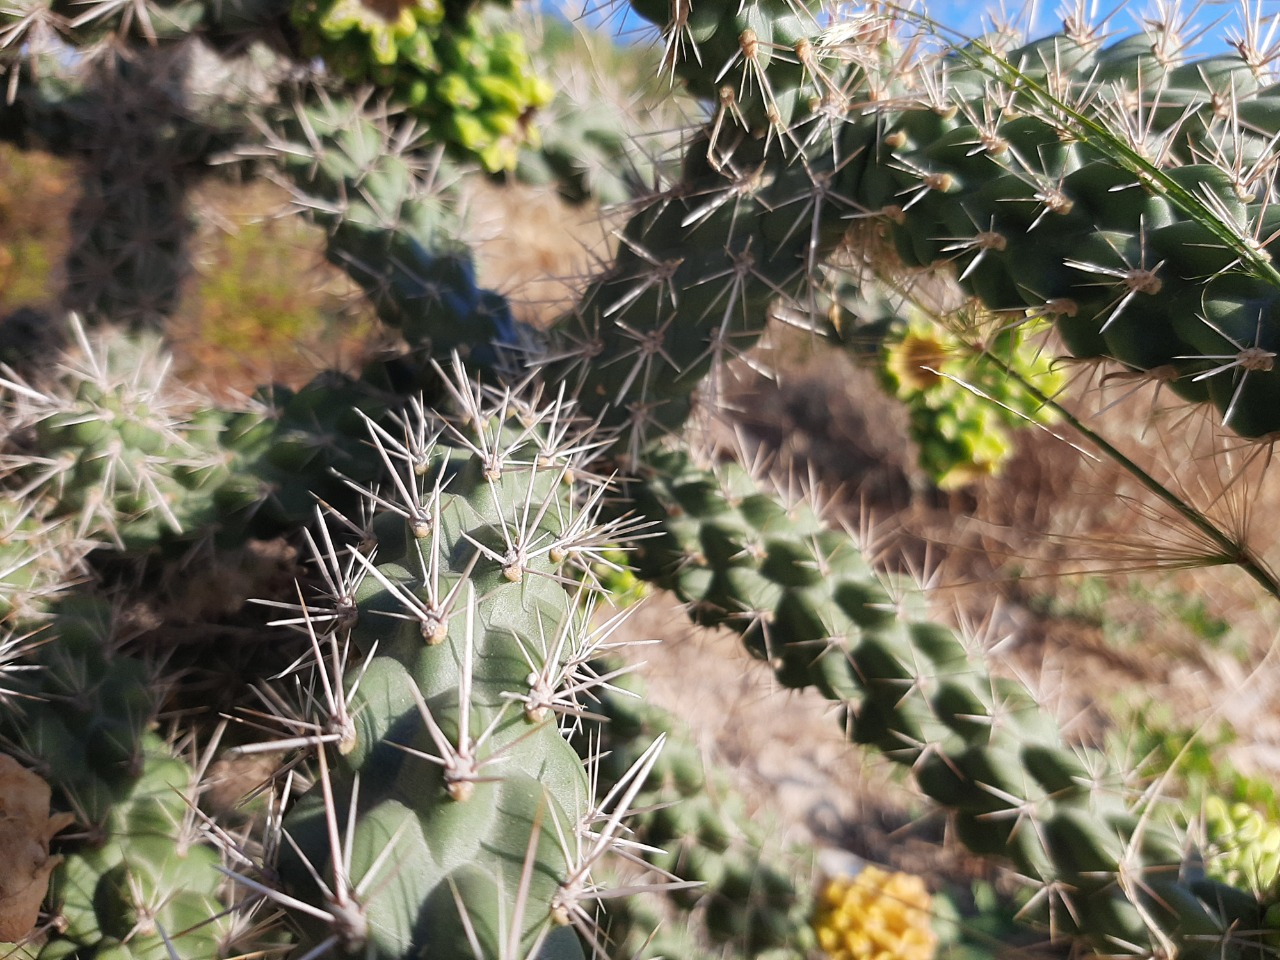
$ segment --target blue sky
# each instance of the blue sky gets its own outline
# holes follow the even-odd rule
[[[1198,48],[1203,54],[1225,49],[1225,38],[1231,30],[1241,25],[1239,0],[1203,0],[1198,4],[1190,0],[1183,0],[1184,16],[1191,15],[1193,29],[1205,28],[1205,33]],[[932,17],[952,28],[971,36],[983,30],[985,11],[992,9],[991,4],[967,3],[962,0],[928,0],[926,5]],[[1139,0],[1124,2],[1093,0],[1095,16],[1099,18],[1111,15],[1107,26],[1121,36],[1139,31],[1142,18],[1152,15],[1155,5],[1154,0]],[[1020,22],[1031,25],[1030,33],[1036,37],[1052,33],[1061,28],[1060,8],[1066,5],[1063,0],[1037,0],[1030,17],[1024,17]],[[1252,6],[1260,7],[1263,15],[1280,15],[1280,0],[1252,0]],[[1010,13],[1024,9],[1025,4],[1016,1],[1005,4]]]
[[[1184,0],[1182,7],[1195,11],[1194,23],[1201,26],[1217,23],[1209,28],[1197,49],[1201,55],[1225,50],[1225,38],[1232,26],[1238,28],[1240,17],[1238,0]],[[1001,9],[999,0],[988,2],[966,2],[962,0],[924,0],[923,6],[936,21],[967,36],[979,35],[990,22],[989,11]],[[1075,0],[1035,0],[1030,12],[1026,12],[1027,5],[1019,0],[1006,0],[1004,8],[1011,15],[1019,15],[1019,22],[1028,25],[1034,38],[1060,30],[1061,18],[1058,12],[1063,5],[1073,4]],[[1112,15],[1107,25],[1120,37],[1140,30],[1141,18],[1151,14],[1157,0],[1131,0],[1125,3],[1114,0],[1092,0],[1096,16]],[[1260,6],[1264,15],[1280,15],[1280,0],[1251,0],[1251,5]],[[613,6],[614,0],[593,0],[603,6]],[[616,29],[619,19],[616,14],[612,22]],[[571,4],[582,0],[564,0]]]
[[[1229,52],[1228,38],[1243,37],[1244,16],[1240,0],[1182,0],[1182,16],[1189,18],[1188,33],[1199,33],[1193,52],[1197,57]],[[1131,0],[1127,2],[1093,0],[1102,16],[1112,14],[1107,26],[1119,36],[1139,32],[1144,18],[1152,15],[1156,0]],[[938,0],[932,3],[935,18],[968,33],[980,24],[980,17],[975,7],[960,0]],[[1061,16],[1057,13],[1064,0],[1039,0],[1040,10],[1034,22],[1034,36],[1043,36],[1061,28]],[[1280,23],[1280,0],[1246,0],[1251,14],[1261,24],[1264,36],[1269,22]],[[1280,25],[1271,39],[1272,44],[1280,43]],[[1172,0],[1166,0],[1166,5],[1172,5]]]

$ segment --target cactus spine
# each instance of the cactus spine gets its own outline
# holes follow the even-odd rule
[[[736,629],[753,655],[768,660],[781,684],[794,688],[812,686],[841,705],[840,720],[850,740],[875,747],[911,770],[922,792],[950,811],[955,833],[972,852],[1005,857],[1045,892],[1041,905],[1053,930],[1079,934],[1099,944],[1177,943],[1181,956],[1249,948],[1249,932],[1260,929],[1259,905],[1252,896],[1211,880],[1187,858],[1180,839],[1149,810],[1133,808],[1101,754],[1066,745],[1056,724],[1026,687],[1013,679],[991,676],[977,653],[957,634],[904,608],[877,578],[857,544],[845,533],[824,529],[820,519],[804,501],[787,508],[755,489],[750,476],[731,463],[714,472],[697,468],[682,452],[655,453],[640,502],[646,516],[661,520],[662,535],[644,545],[636,562],[641,575],[667,586],[687,602],[696,621]]]

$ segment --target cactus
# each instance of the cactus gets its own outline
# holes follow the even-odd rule
[[[332,904],[313,940],[391,958],[426,949],[464,956],[469,946],[486,957],[512,950],[546,956],[581,956],[575,926],[591,938],[589,871],[615,834],[655,756],[640,756],[611,807],[596,807],[581,761],[559,730],[558,721],[598,680],[586,666],[598,642],[564,584],[585,583],[566,574],[596,561],[597,544],[628,531],[627,521],[597,526],[593,515],[603,489],[575,470],[581,453],[569,411],[560,400],[541,408],[504,392],[489,402],[463,381],[451,385],[459,410],[442,420],[420,408],[401,419],[397,434],[370,421],[371,441],[389,474],[389,484],[362,490],[375,511],[345,588],[356,602],[334,642],[366,652],[356,680],[317,738],[337,745],[333,771],[321,765],[322,790],[300,800],[283,823],[294,852],[280,867],[287,895]],[[313,632],[309,604],[300,612]]]
[[[717,473],[699,469],[679,452],[654,456],[641,508],[649,517],[662,517],[662,535],[643,546],[637,568],[686,599],[696,621],[735,628],[752,654],[768,660],[781,684],[796,688],[812,686],[842,705],[840,718],[848,736],[911,768],[921,791],[953,811],[954,830],[971,851],[1004,856],[1047,891],[1055,928],[1111,941],[1139,943],[1148,937],[1185,938],[1179,949],[1190,954],[1204,937],[1218,951],[1234,929],[1256,930],[1261,918],[1254,898],[1210,880],[1184,859],[1181,843],[1149,813],[1133,810],[1112,785],[1116,775],[1102,755],[1066,746],[1056,724],[1021,682],[990,675],[960,636],[901,607],[873,572],[861,550],[847,536],[823,529],[820,519],[804,501],[787,508],[754,489],[749,475],[730,464]],[[1122,874],[1138,887],[1116,884]]]
[[[644,687],[636,673],[614,661],[603,661],[595,673],[611,679],[611,689],[593,691],[592,716],[601,718],[578,735],[578,750],[588,758],[598,756],[597,777],[606,791],[624,782],[647,744],[662,736],[665,745],[634,805],[644,812],[631,819],[632,840],[647,862],[682,884],[666,898],[678,909],[696,911],[703,923],[681,923],[695,941],[678,946],[685,952],[700,949],[697,940],[742,956],[800,957],[813,949],[815,940],[807,922],[813,910],[811,884],[815,852],[796,844],[782,850],[771,849],[769,825],[748,814],[746,798],[736,790],[726,772],[703,760],[676,718],[644,699]],[[609,933],[616,953],[636,953],[643,947],[656,957],[681,942],[677,937],[663,945],[648,942],[661,928],[661,911],[640,903],[625,908],[608,910]]]
[[[992,668],[975,644],[906,600],[868,547],[805,500],[781,496],[733,461],[703,466],[690,439],[723,401],[722,371],[767,336],[766,320],[792,320],[835,342],[846,339],[839,311],[822,307],[832,270],[926,301],[925,269],[994,318],[964,397],[981,425],[998,399],[1037,419],[1058,411],[1276,597],[1280,586],[1247,545],[1157,482],[1049,396],[1059,385],[1006,349],[1047,321],[1074,358],[1104,361],[1211,408],[1241,441],[1276,434],[1272,171],[1276,95],[1254,37],[1234,55],[1184,61],[1164,31],[1106,46],[1075,17],[1063,34],[1016,47],[996,37],[922,50],[898,31],[910,18],[875,9],[836,19],[813,3],[633,2],[662,32],[661,74],[707,105],[709,121],[689,136],[678,169],[627,211],[614,260],[550,330],[524,326],[500,292],[483,286],[458,228],[456,178],[511,167],[548,92],[528,74],[523,42],[475,4],[377,8],[359,3],[116,5],[95,0],[82,10],[31,1],[0,11],[0,66],[8,72],[0,138],[88,159],[66,298],[96,321],[158,326],[171,313],[185,266],[185,190],[216,166],[285,183],[403,347],[400,355],[293,389],[269,386],[236,408],[169,392],[138,338],[105,352],[75,326],[83,361],[42,382],[7,372],[0,535],[0,730],[6,750],[52,785],[55,824],[73,816],[81,831],[50,842],[48,923],[16,937],[36,957],[297,956],[581,957],[626,951],[652,900],[609,910],[603,857],[632,850],[628,822],[658,845],[656,889],[687,875],[708,887],[665,890],[668,906],[700,905],[709,937],[755,957],[855,950],[833,932],[863,909],[840,887],[811,932],[805,881],[761,861],[759,838],[697,792],[701,773],[651,714],[603,705],[613,672],[591,666],[610,634],[589,619],[622,550],[640,578],[675,592],[696,623],[731,628],[786,688],[814,687],[835,704],[845,735],[903,765],[971,851],[1000,858],[1039,889],[1029,914],[1097,952],[1236,959],[1266,947],[1268,904],[1220,862],[1206,866],[1151,800],[1125,794],[1125,772],[1097,750],[1072,744],[1026,685]],[[156,591],[207,553],[283,537],[309,550],[310,584],[265,600],[285,666],[214,674],[235,712],[212,723],[172,637],[130,630],[160,606]],[[229,729],[228,757],[273,757],[259,818],[202,809],[207,767]],[[573,747],[598,708],[612,714],[613,757]],[[972,443],[931,463],[938,480],[995,462]],[[956,433],[923,391],[905,397],[932,432]],[[903,393],[911,378],[909,331],[889,365]],[[682,802],[650,810],[652,775]],[[51,28],[79,50],[70,57],[45,35]]]
[[[293,8],[292,21],[302,34],[304,51],[323,58],[349,83],[372,82],[386,89],[412,115],[425,121],[431,134],[460,154],[475,156],[490,173],[515,167],[519,146],[537,138],[531,127],[532,114],[549,103],[553,93],[547,82],[534,75],[522,36],[477,13],[451,9],[438,1],[392,6],[395,16],[354,0],[323,3],[316,0],[300,0]],[[447,15],[451,19],[447,29],[440,29]]]
[[[143,661],[117,653],[120,628],[111,605],[95,597],[62,598],[51,608],[43,639],[30,654],[29,668],[17,677],[0,726],[4,744],[53,786],[71,810],[51,818],[53,834],[75,823],[77,840],[66,840],[50,885],[49,903],[61,922],[38,938],[41,955],[167,957],[170,942],[199,955],[217,956],[234,942],[234,924],[226,913],[218,852],[203,841],[191,808],[199,778],[190,764],[174,756],[161,738],[148,730],[159,707],[164,681]],[[30,941],[23,929],[10,938]]]
[[[1280,831],[1258,812],[1245,803],[1230,804],[1215,794],[1206,799],[1204,816],[1207,841],[1216,854],[1211,860],[1211,868],[1215,876],[1229,883],[1266,895],[1274,891],[1280,872]]]

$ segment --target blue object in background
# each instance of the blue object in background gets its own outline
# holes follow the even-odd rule
[[[1062,30],[1062,10],[1074,6],[1075,0],[1061,0],[1055,4],[1032,3],[1029,10],[1008,4],[1009,9],[1002,15],[999,4],[976,3],[963,0],[933,0],[914,6],[939,24],[949,39],[970,38],[989,31],[994,22],[1010,23],[1025,30],[1030,40]],[[587,6],[561,1],[547,6],[569,18],[608,32],[620,43],[648,43],[655,35],[655,28],[633,13],[623,0],[586,0]],[[1199,36],[1194,49],[1196,57],[1224,52],[1229,49],[1228,37],[1242,34],[1240,4],[1235,0],[1207,0],[1180,14],[1188,19],[1187,33]],[[1094,0],[1085,0],[1095,22],[1105,20],[1110,42],[1140,32],[1144,19],[1155,15],[1154,3],[1098,3]],[[1280,0],[1255,0],[1251,5],[1258,8],[1263,19],[1280,14]],[[841,6],[855,12],[861,4],[847,3]]]

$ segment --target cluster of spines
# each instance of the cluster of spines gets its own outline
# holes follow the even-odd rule
[[[399,330],[412,348],[442,359],[454,350],[463,353],[477,371],[499,364],[505,354],[530,349],[533,333],[516,325],[506,298],[479,285],[471,254],[455,239],[459,228],[451,168],[444,160],[424,163],[420,151],[424,131],[412,121],[393,122],[356,102],[328,101],[298,107],[271,127],[265,141],[265,153],[287,181],[297,204],[329,231],[326,255],[362,287],[383,322]]]
[[[0,381],[10,405],[11,451],[3,459],[12,495],[27,505],[6,519],[7,560],[0,578],[7,591],[37,592],[48,579],[39,572],[60,557],[65,572],[96,543],[139,554],[209,539],[240,543],[246,535],[267,536],[296,529],[309,520],[316,495],[341,503],[347,487],[333,475],[336,470],[363,482],[377,466],[365,465],[363,416],[381,416],[398,401],[384,387],[394,365],[373,363],[360,379],[324,373],[296,391],[281,387],[266,390],[240,409],[195,408],[197,399],[176,387],[168,376],[168,357],[153,337],[104,336],[91,338],[76,324],[82,356],[57,387],[41,388],[17,379]]]
[[[1188,857],[1185,843],[1153,807],[1136,800],[1098,752],[1067,745],[1055,720],[1022,681],[990,675],[979,651],[954,631],[905,608],[877,577],[857,542],[844,532],[825,529],[818,514],[803,500],[789,508],[758,490],[742,468],[725,464],[715,472],[697,467],[683,452],[654,452],[634,502],[663,532],[636,551],[640,574],[676,591],[697,621],[739,631],[749,651],[769,661],[780,683],[792,688],[812,686],[840,705],[847,736],[910,768],[921,791],[948,810],[955,835],[974,853],[1003,857],[1039,888],[1038,913],[1056,934],[1078,934],[1107,949],[1142,955],[1156,944],[1174,944],[1182,956],[1218,956],[1255,947],[1261,912],[1254,896],[1212,881]]]
[[[417,405],[398,418],[369,424],[370,449],[385,471],[376,485],[358,484],[370,507],[364,519],[312,537],[317,562],[328,571],[329,595],[297,604],[285,621],[306,632],[313,654],[301,712],[274,697],[278,738],[253,749],[290,748],[313,756],[320,782],[292,808],[281,827],[290,840],[278,863],[257,871],[278,878],[272,886],[246,873],[243,881],[300,917],[306,953],[314,956],[336,946],[387,959],[426,949],[452,956],[576,956],[595,939],[593,867],[620,839],[621,824],[661,746],[646,750],[615,791],[598,801],[566,733],[582,710],[584,693],[609,681],[589,665],[610,632],[588,624],[592,586],[578,571],[591,568],[603,547],[632,530],[629,522],[598,523],[594,515],[604,487],[580,466],[590,449],[563,398],[524,401],[506,391],[492,396],[455,374],[449,380],[455,414],[444,419]]]
[[[153,340],[118,338],[92,343],[79,324],[73,325],[83,354],[59,387],[45,392],[17,379],[0,383],[11,403],[8,411],[15,449],[5,456],[16,498],[22,499],[44,519],[70,526],[80,539],[101,539],[123,548],[156,542],[165,531],[180,531],[185,489],[176,476],[184,465],[194,465],[198,457],[194,447],[185,442],[181,429],[183,396],[167,379],[167,359]]]
[[[22,487],[11,503],[24,505],[6,518],[5,567],[0,572],[0,742],[8,754],[52,787],[60,827],[58,864],[52,872],[45,924],[18,931],[17,956],[166,960],[174,949],[208,957],[229,955],[243,929],[231,916],[226,884],[217,870],[220,854],[203,840],[194,812],[199,779],[190,760],[176,755],[155,729],[169,681],[159,663],[129,651],[123,606],[96,587],[90,551],[105,543],[137,548],[158,542],[182,513],[183,489],[173,474],[190,452],[178,436],[174,406],[180,395],[165,383],[151,344],[114,343],[108,351],[82,337],[85,355],[66,369],[70,395],[54,396],[15,380],[6,382],[16,432],[7,440],[7,483]]]
[[[281,530],[297,524],[298,477],[325,476],[350,496],[343,516],[336,493],[313,510],[323,525],[308,539],[325,596],[276,604],[305,636],[314,657],[290,671],[297,684],[259,686],[265,709],[245,716],[275,737],[257,749],[293,751],[280,777],[306,759],[320,780],[284,822],[286,855],[251,855],[222,828],[191,832],[187,801],[176,795],[167,815],[188,830],[144,841],[128,826],[133,794],[152,796],[188,765],[171,761],[151,732],[163,684],[147,661],[122,654],[65,600],[44,644],[17,641],[15,675],[39,678],[7,692],[19,706],[9,742],[98,833],[118,833],[118,847],[77,849],[58,870],[50,907],[76,929],[52,940],[86,956],[161,956],[163,936],[180,933],[199,955],[221,956],[228,932],[192,918],[222,912],[210,897],[226,893],[215,863],[234,862],[244,898],[291,908],[314,937],[307,950],[362,947],[392,958],[420,940],[457,955],[579,955],[578,927],[590,942],[594,924],[592,866],[619,841],[620,824],[658,751],[647,751],[619,790],[597,805],[577,754],[564,739],[585,691],[606,683],[588,664],[611,632],[588,623],[604,553],[636,532],[630,522],[597,523],[595,513],[606,486],[582,467],[597,445],[562,395],[533,401],[471,385],[458,369],[436,378],[460,415],[439,419],[421,398],[394,414],[367,387],[323,381],[278,399],[277,416],[209,411],[187,422],[165,412],[161,423],[186,442],[222,451],[216,459],[148,464],[162,480],[199,477],[225,529]],[[91,372],[76,374],[76,396],[62,401],[11,382],[32,412],[29,434],[51,444],[60,431],[95,430],[118,457],[158,435],[129,403],[165,406],[90,348]],[[102,509],[119,541],[137,547],[166,542],[149,508],[143,526],[130,527],[107,486]],[[439,867],[434,876],[380,858],[385,828]],[[34,607],[36,625],[48,610],[15,581],[2,591],[11,614]],[[206,511],[187,511],[179,498],[166,500],[166,509],[208,535]],[[362,441],[344,446],[345,427],[320,421],[335,415],[359,424]],[[50,515],[83,509],[50,487]],[[207,900],[166,897],[172,882]],[[98,405],[123,399],[116,418],[98,416]],[[442,922],[424,934],[419,909]],[[281,490],[267,494],[272,470],[281,474]]]
[[[35,618],[47,602],[81,574],[83,560],[93,543],[77,536],[71,523],[45,518],[35,511],[32,505],[6,501],[0,505],[0,623],[25,622]]]
[[[691,146],[679,179],[633,216],[619,234],[618,253],[609,269],[588,287],[577,308],[557,324],[543,362],[543,376],[573,384],[584,410],[622,433],[628,454],[634,457],[649,443],[681,429],[697,402],[715,404],[717,379],[728,361],[746,355],[763,333],[765,315],[776,298],[801,297],[818,251],[844,232],[844,224],[820,221],[813,206],[795,202],[806,196],[810,175],[802,165],[769,168],[777,149],[766,141],[742,142],[728,167],[713,160],[704,134]]]
[[[1157,379],[1188,399],[1212,401],[1226,425],[1245,437],[1264,436],[1276,430],[1273,303],[1278,280],[1270,261],[1272,172],[1267,159],[1277,125],[1273,88],[1266,86],[1265,59],[1243,52],[1183,63],[1169,57],[1164,30],[1103,47],[1096,35],[1084,29],[996,52],[979,42],[923,57],[897,39],[892,17],[873,13],[822,30],[813,15],[760,1],[733,10],[685,5],[639,10],[666,27],[671,65],[703,99],[720,106],[704,142],[691,147],[722,174],[719,184],[700,189],[726,201],[755,190],[734,183],[747,175],[755,185],[804,171],[770,199],[810,233],[807,267],[825,258],[842,238],[848,221],[867,223],[892,242],[896,258],[877,253],[880,270],[950,265],[963,290],[1014,321],[1026,315],[1050,318],[1076,356],[1109,358]]]

